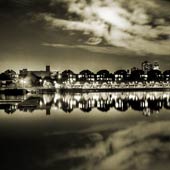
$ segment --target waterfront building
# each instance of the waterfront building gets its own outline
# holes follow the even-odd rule
[[[115,82],[123,82],[127,81],[127,76],[128,78],[127,73],[127,71],[125,70],[116,70],[118,71],[114,72],[115,80]]]
[[[77,76],[73,71],[69,70],[66,70],[61,73],[61,77],[60,77],[62,81],[63,82],[67,82],[72,83],[76,82],[77,78]]]
[[[33,86],[37,86],[40,85],[41,82],[39,81],[40,79],[41,78],[37,76],[31,72],[28,72],[27,75],[23,76],[24,75],[21,76],[20,74],[17,82],[17,86],[24,88],[29,88]]]
[[[145,79],[145,75],[143,70],[133,70],[130,75],[129,81],[130,79],[130,81],[139,82],[143,82]]]
[[[30,71],[27,69],[23,69],[19,71],[19,85],[23,87],[41,86],[43,86],[44,82],[47,83],[45,82],[49,81],[50,78],[51,80],[51,73],[50,66],[46,66],[46,69],[45,70],[35,71],[30,70]]]
[[[24,77],[31,73],[38,77],[41,77],[39,78],[44,79],[46,77],[50,77],[51,73],[50,68],[50,66],[46,66],[46,69],[45,70],[35,71],[31,71],[33,70],[28,71],[28,69],[26,69],[20,70],[19,75],[19,77]]]
[[[4,72],[6,75],[7,75],[12,79],[16,78],[16,74],[17,75],[15,71],[13,70],[9,70],[9,69]]]
[[[80,72],[78,76],[78,80],[83,83],[84,82],[94,82],[95,80],[95,74],[89,70],[84,70]]]
[[[107,70],[101,70],[97,72],[96,77],[96,81],[100,82],[101,83],[105,82],[109,82],[113,81],[114,78],[113,74],[109,73],[109,71]]]
[[[153,65],[153,70],[160,70],[160,67],[158,62],[156,60]]]
[[[89,70],[83,70],[77,74],[70,70],[66,70],[61,73],[57,71],[51,71],[50,67],[48,64],[45,69],[46,70],[34,71],[26,69],[19,70],[19,74],[12,70],[7,70],[0,75],[0,85],[6,88],[11,81],[18,87],[22,88],[21,87],[25,88],[30,87],[38,87],[53,88],[51,87],[60,88],[83,88],[88,89],[94,88],[98,89],[99,88],[104,89],[118,87],[125,88],[137,86],[141,87],[146,86],[150,87],[154,84],[158,84],[162,86],[169,86],[170,78],[170,70],[165,70],[162,75],[160,70],[159,63],[155,61],[152,65],[149,61],[144,61],[142,64],[142,69],[134,67],[130,70],[118,70],[111,74],[108,70],[100,70],[95,74]]]
[[[156,70],[150,70],[150,72],[149,70],[147,74],[148,76],[148,80],[147,78],[148,82],[154,81],[152,82],[159,82],[163,80],[163,76],[161,72],[162,71]]]
[[[146,75],[147,72],[152,70],[153,69],[153,65],[149,62],[148,61],[144,61],[143,63],[142,61],[142,69],[145,73]]]
[[[167,70],[163,72],[164,81],[169,82],[170,80],[170,70]]]
[[[4,72],[5,73],[1,73],[0,76],[0,87],[14,87],[15,86],[14,81],[16,81],[12,78],[11,77],[11,76],[7,74]]]

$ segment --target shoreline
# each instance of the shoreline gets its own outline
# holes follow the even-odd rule
[[[63,93],[67,92],[74,93],[82,93],[99,92],[122,92],[145,91],[149,92],[156,91],[170,91],[170,87],[118,87],[114,88],[80,88],[4,88],[0,88],[0,94],[11,95],[23,95],[29,93],[35,93],[39,94],[48,93],[57,93],[55,92]]]

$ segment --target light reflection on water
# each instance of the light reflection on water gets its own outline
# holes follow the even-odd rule
[[[51,170],[55,169],[68,170],[111,170],[115,169],[124,170],[147,170],[151,169],[162,170],[169,170],[170,166],[169,160],[170,158],[170,116],[169,112],[170,106],[170,92],[139,92],[109,93],[80,93],[50,94],[36,95],[30,94],[23,96],[0,96],[0,143],[3,147],[1,151],[4,157],[3,163],[0,166],[1,169],[30,169]]]
[[[115,93],[106,93],[102,92],[100,93],[66,93],[62,94],[58,93],[54,94],[47,94],[37,95],[30,94],[23,96],[10,96],[0,95],[0,109],[4,110],[7,113],[11,114],[18,110],[26,112],[33,112],[37,110],[46,110],[46,114],[50,116],[51,110],[61,110],[67,113],[74,112],[74,109],[79,109],[84,112],[91,112],[95,108],[102,112],[107,112],[111,109],[115,109],[122,112],[127,112],[129,109],[138,111],[143,113],[144,115],[149,116],[154,113],[159,113],[161,109],[165,109],[170,110],[170,92],[129,92],[119,93],[121,92]]]

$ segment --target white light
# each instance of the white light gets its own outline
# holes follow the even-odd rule
[[[54,97],[54,103],[56,103],[60,98],[60,94],[56,93]]]
[[[75,95],[74,98],[75,100],[80,101],[81,97],[80,95]]]

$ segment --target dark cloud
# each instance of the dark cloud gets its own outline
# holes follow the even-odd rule
[[[142,1],[136,0],[132,0],[128,1],[120,0],[112,1],[114,0],[94,1],[74,1],[64,0],[68,7],[68,12],[71,16],[72,12],[82,19],[75,21],[58,18],[54,16],[50,13],[45,13],[39,16],[44,18],[45,21],[55,28],[63,28],[69,30],[79,31],[86,32],[94,36],[99,38],[103,38],[108,44],[113,46],[122,47],[138,53],[151,53],[161,55],[169,55],[170,48],[169,50],[170,41],[169,37],[170,33],[170,26],[169,19],[170,15],[169,11],[170,3],[164,1],[158,0]],[[54,2],[58,3],[58,1],[52,1]]]
[[[153,0],[142,2],[138,0],[132,0],[128,1],[122,0],[112,0],[96,1],[92,0],[86,1],[64,0],[0,0],[0,23],[1,21],[0,34],[1,38],[0,40],[1,48],[0,52],[1,64],[1,70],[5,69],[9,66],[18,69],[18,64],[24,67],[35,69],[43,69],[45,64],[49,64],[62,70],[68,68],[78,71],[89,66],[89,69],[96,71],[100,69],[106,68],[112,71],[118,68],[128,67],[132,67],[132,59],[134,64],[138,64],[144,59],[156,59],[163,65],[163,69],[168,68],[169,56],[169,24],[170,20],[169,11],[169,2],[161,0]],[[30,61],[26,63],[22,61],[28,58]],[[91,59],[90,65],[87,59]],[[85,62],[81,63],[82,59]]]

